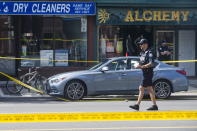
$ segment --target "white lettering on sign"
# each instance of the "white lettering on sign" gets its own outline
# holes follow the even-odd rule
[[[36,13],[37,5],[38,4],[33,4],[32,8],[32,12],[35,13]]]
[[[27,12],[28,4],[22,3],[14,3],[13,12],[19,12],[17,13],[23,12]]]
[[[85,7],[91,7],[93,5],[89,4],[85,4]]]
[[[46,4],[42,4],[42,10],[45,10],[46,12]]]
[[[81,12],[88,11],[89,11],[91,7],[91,4],[84,4],[86,5],[80,4],[74,4],[73,6],[75,10],[75,12],[79,12],[83,11]]]
[[[70,6],[72,5],[68,4],[33,4],[32,8],[32,12],[35,13],[69,13],[70,11]]]
[[[83,4],[73,4],[73,7],[83,7]]]

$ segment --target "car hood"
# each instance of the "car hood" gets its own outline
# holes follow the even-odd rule
[[[92,72],[91,70],[86,70],[82,71],[78,71],[68,72],[61,73],[50,77],[47,79],[52,79],[56,78],[54,79],[64,77],[72,75],[72,76],[76,75],[80,75],[87,74],[88,72],[88,74]]]

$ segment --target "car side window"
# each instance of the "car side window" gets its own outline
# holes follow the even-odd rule
[[[135,66],[139,64],[139,59],[137,58],[131,58],[127,60],[127,70],[134,69],[135,69]]]
[[[114,61],[110,63],[106,66],[109,68],[109,71],[114,71],[115,70],[117,65],[117,61]]]
[[[112,62],[107,65],[110,71],[121,70],[126,70],[127,66],[127,60],[126,59],[122,59],[120,60],[116,60]]]
[[[117,70],[126,70],[127,65],[127,61],[125,60],[120,60],[117,65],[116,71]]]

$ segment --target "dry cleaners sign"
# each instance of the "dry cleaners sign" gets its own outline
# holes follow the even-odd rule
[[[0,2],[0,14],[2,14],[9,15],[7,14],[14,15],[94,15],[96,10],[95,3],[88,3],[64,2]]]

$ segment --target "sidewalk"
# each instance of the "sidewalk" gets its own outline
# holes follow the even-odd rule
[[[189,80],[189,86],[196,88],[197,88],[197,78],[188,78]]]

